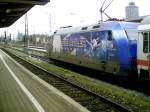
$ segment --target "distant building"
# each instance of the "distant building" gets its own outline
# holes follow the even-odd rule
[[[132,20],[139,17],[139,9],[137,6],[136,7],[134,2],[130,2],[129,5],[130,6],[127,6],[125,10],[126,10],[126,20]]]
[[[136,22],[140,23],[142,20],[148,16],[150,16],[150,15],[140,16],[139,15],[139,9],[137,6],[136,7],[134,2],[130,2],[129,4],[130,5],[125,8],[126,13],[126,17],[125,21],[130,22]]]
[[[46,49],[46,44],[47,46],[49,36],[48,35],[44,35],[34,34],[35,35],[30,35],[29,40],[29,45],[30,47],[34,47]]]

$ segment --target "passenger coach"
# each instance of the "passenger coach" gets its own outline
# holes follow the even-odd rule
[[[137,55],[138,53],[137,58],[137,65],[139,77],[143,77],[148,78],[150,77],[150,17],[148,17],[144,19],[141,24],[138,28],[139,35],[138,39],[138,43],[137,46],[138,44]]]

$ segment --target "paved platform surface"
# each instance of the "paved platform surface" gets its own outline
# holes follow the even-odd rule
[[[0,51],[0,112],[89,112],[86,109],[59,91],[36,76],[23,67],[18,64],[1,50]]]

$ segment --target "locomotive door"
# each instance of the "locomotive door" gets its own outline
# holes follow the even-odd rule
[[[107,59],[112,61],[116,61],[117,59],[117,55],[116,48],[115,48],[113,36],[112,31],[108,31],[107,38],[106,42],[107,40]]]
[[[143,35],[143,59],[145,59],[146,63],[145,64],[147,67],[149,74],[150,77],[150,32],[144,32]]]

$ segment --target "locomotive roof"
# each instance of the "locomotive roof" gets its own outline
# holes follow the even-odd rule
[[[90,25],[82,26],[74,27],[70,26],[62,27],[58,30],[57,29],[56,34],[61,34],[72,33],[81,32],[85,32],[93,30],[97,30],[96,29],[98,30],[100,28],[100,24],[93,24],[95,25]]]
[[[111,21],[106,21],[108,22],[104,22],[101,24],[96,24],[85,26],[73,27],[71,26],[63,27],[56,31],[55,34],[59,34],[57,35],[62,34],[66,34],[70,33],[83,32],[93,31],[104,30],[112,30],[114,26],[119,25],[123,28],[125,29],[128,28],[135,28],[137,24],[138,23],[129,22],[125,22]]]

